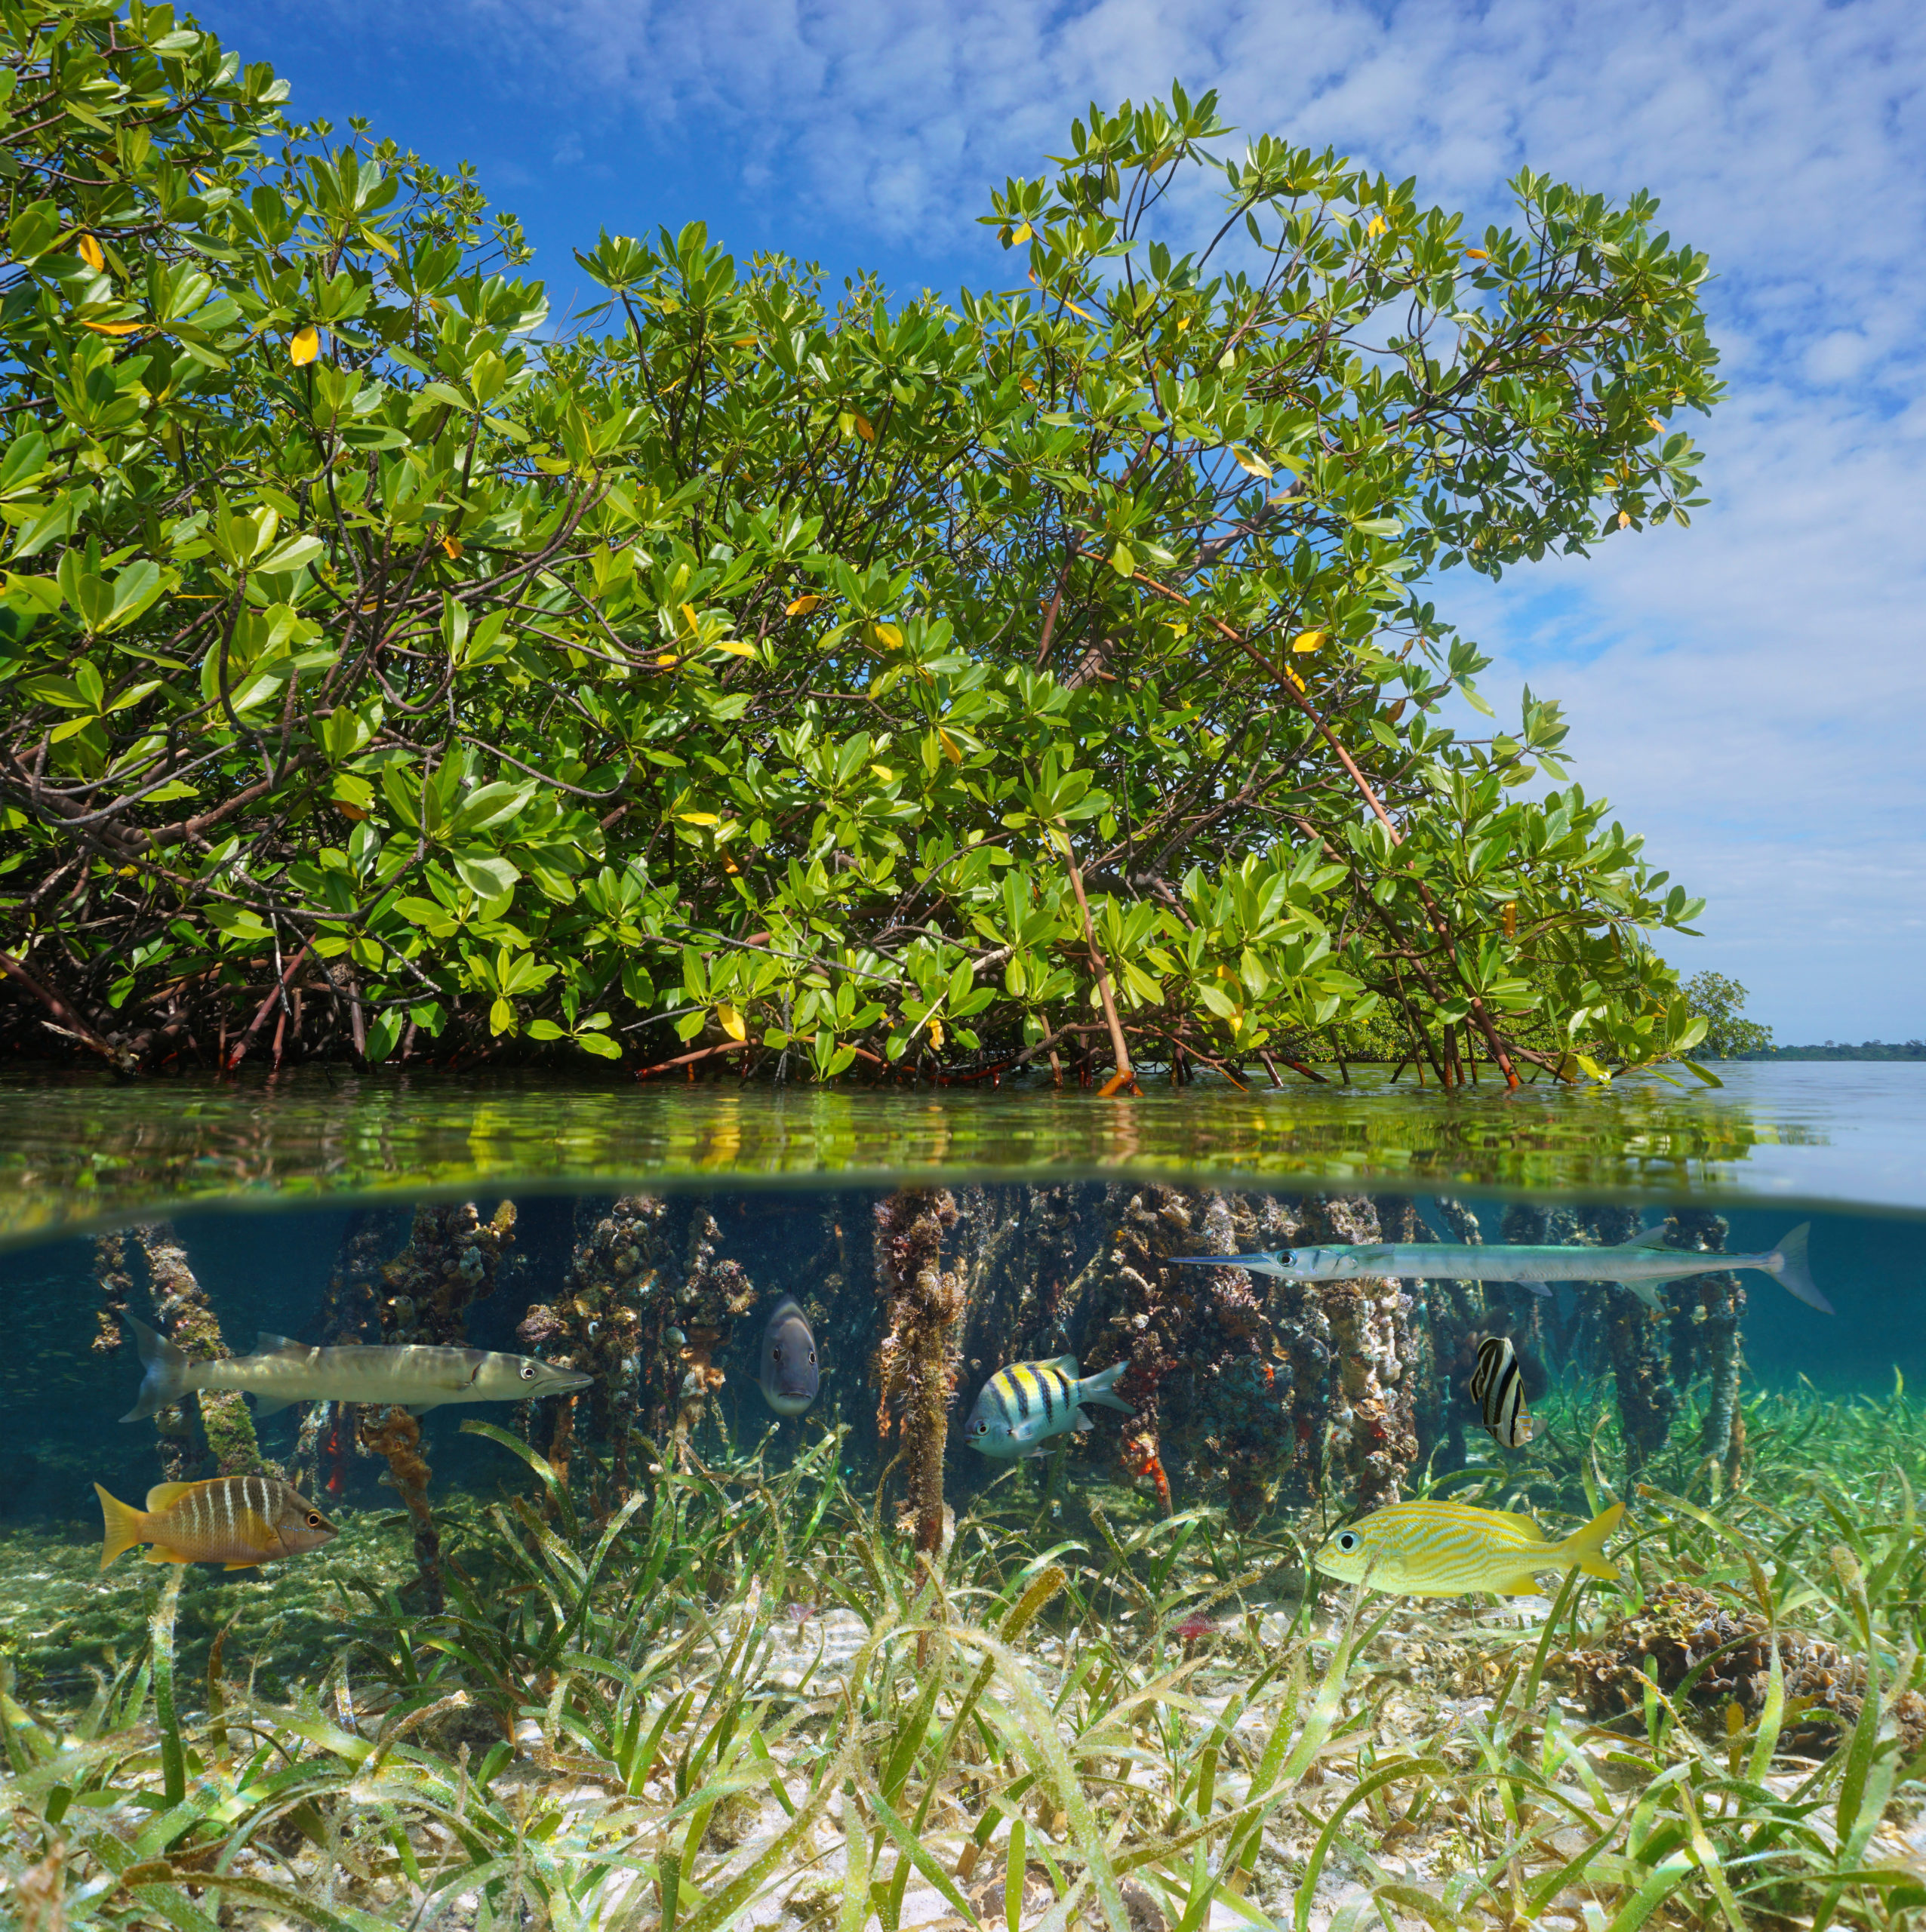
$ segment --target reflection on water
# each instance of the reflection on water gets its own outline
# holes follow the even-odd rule
[[[1143,1099],[1113,1103],[1047,1088],[924,1089],[586,1086],[510,1075],[351,1075],[314,1069],[278,1078],[118,1083],[96,1075],[0,1079],[0,1239],[194,1199],[277,1200],[291,1195],[469,1188],[493,1181],[528,1188],[728,1177],[744,1184],[774,1180],[1117,1172],[1586,1194],[1753,1195],[1888,1207],[1926,1207],[1926,1070],[1917,1065],[1756,1065],[1728,1067],[1719,1091],[1635,1076],[1607,1091],[1488,1086],[1448,1095],[1361,1075],[1354,1082],[1239,1091],[1220,1081],[1172,1091],[1153,1081]]]

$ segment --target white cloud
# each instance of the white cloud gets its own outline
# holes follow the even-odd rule
[[[1704,431],[1713,504],[1691,531],[1608,543],[1589,565],[1547,564],[1489,586],[1449,586],[1514,685],[1523,675],[1568,700],[1587,786],[1608,792],[1659,860],[1713,899],[1707,943],[1677,956],[1740,971],[1783,1038],[1926,1032],[1926,760],[1920,752],[1926,599],[1926,10],[1894,0],[1714,0],[1582,8],[1531,0],[1374,7],[1361,0],[1106,0],[1071,8],[1023,0],[635,4],[635,0],[441,0],[449,25],[497,38],[524,75],[546,72],[578,110],[625,117],[658,142],[713,141],[717,167],[751,197],[797,200],[837,221],[859,254],[866,237],[999,272],[978,216],[1006,174],[1039,172],[1085,103],[1217,86],[1227,120],[1349,154],[1484,220],[1506,214],[1503,180],[1523,164],[1617,197],[1645,186],[1661,196],[1665,224],[1712,257],[1709,306],[1733,395]]]

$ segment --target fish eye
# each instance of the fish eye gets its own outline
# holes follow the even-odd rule
[[[528,1383],[537,1378],[537,1366],[534,1361],[524,1364],[519,1372],[521,1379]]]
[[[1359,1547],[1360,1538],[1355,1532],[1346,1531],[1340,1534],[1336,1539],[1337,1546],[1340,1551],[1349,1553]]]
[[[306,1518],[306,1525],[312,1529],[323,1527],[323,1519],[318,1512],[310,1512]]]
[[[812,1349],[808,1352],[808,1359],[810,1364],[813,1365],[817,1362],[816,1352]]]
[[[980,1420],[974,1425],[974,1432],[980,1435],[988,1433],[989,1426],[986,1420]]]
[[[780,1343],[772,1344],[771,1352],[772,1361],[779,1366],[783,1360],[783,1348]]]

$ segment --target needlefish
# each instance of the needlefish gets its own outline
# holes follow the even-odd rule
[[[1506,1595],[1532,1594],[1538,1589],[1536,1572],[1577,1568],[1589,1575],[1621,1580],[1603,1549],[1623,1513],[1623,1504],[1614,1504],[1574,1534],[1557,1543],[1549,1542],[1531,1517],[1454,1503],[1420,1500],[1392,1504],[1337,1531],[1325,1541],[1313,1560],[1318,1570],[1334,1577],[1396,1594],[1442,1597],[1486,1592]]]
[[[1653,1284],[1716,1271],[1759,1270],[1773,1275],[1795,1297],[1823,1313],[1835,1312],[1811,1278],[1808,1258],[1809,1223],[1792,1229],[1769,1253],[1737,1255],[1669,1248],[1664,1225],[1648,1229],[1618,1246],[1398,1244],[1315,1246],[1238,1255],[1169,1257],[1178,1264],[1211,1267],[1235,1266],[1294,1281],[1313,1282],[1370,1276],[1516,1282],[1538,1294],[1550,1293],[1544,1284],[1559,1281],[1615,1280],[1654,1309],[1663,1308]]]
[[[96,1483],[106,1526],[100,1567],[103,1570],[128,1549],[143,1542],[153,1546],[144,1553],[149,1563],[221,1561],[228,1570],[241,1569],[319,1546],[337,1535],[336,1527],[285,1480],[257,1475],[157,1484],[148,1491],[143,1509],[121,1502]]]
[[[192,1390],[234,1390],[254,1395],[259,1415],[271,1414],[297,1401],[314,1400],[403,1406],[418,1413],[446,1404],[528,1400],[589,1386],[592,1377],[529,1357],[467,1348],[421,1344],[312,1346],[264,1331],[258,1335],[255,1354],[211,1360],[195,1359],[146,1324],[129,1316],[145,1372],[136,1404],[122,1421],[140,1420]]]
[[[1078,1358],[1067,1355],[1053,1361],[1013,1364],[992,1376],[979,1393],[966,1428],[965,1439],[973,1448],[996,1459],[1012,1460],[1048,1455],[1050,1438],[1094,1426],[1087,1406],[1103,1406],[1132,1417],[1136,1412],[1113,1392],[1113,1385],[1129,1365],[1125,1359],[1091,1376],[1080,1378]]]

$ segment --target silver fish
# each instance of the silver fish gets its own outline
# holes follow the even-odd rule
[[[1756,1269],[1772,1275],[1796,1298],[1823,1313],[1835,1312],[1811,1278],[1808,1260],[1808,1223],[1789,1232],[1774,1250],[1763,1254],[1734,1255],[1669,1248],[1663,1224],[1616,1247],[1395,1244],[1318,1246],[1241,1255],[1169,1257],[1183,1265],[1239,1267],[1298,1282],[1339,1280],[1361,1276],[1512,1281],[1540,1294],[1549,1293],[1542,1284],[1553,1281],[1615,1280],[1654,1309],[1663,1307],[1651,1284],[1718,1271]]]
[[[1522,1377],[1515,1349],[1508,1337],[1488,1336],[1479,1345],[1477,1362],[1469,1385],[1472,1397],[1479,1403],[1484,1426],[1503,1447],[1517,1448],[1530,1442],[1535,1432],[1535,1424],[1526,1410]]]
[[[192,1390],[238,1390],[256,1396],[257,1415],[269,1415],[299,1400],[328,1400],[374,1405],[398,1404],[418,1412],[447,1404],[523,1400],[570,1392],[589,1386],[593,1377],[528,1357],[461,1347],[420,1345],[312,1347],[264,1331],[257,1337],[256,1354],[209,1361],[195,1359],[150,1327],[129,1316],[145,1372],[136,1405],[122,1421],[137,1421]]]
[[[772,1411],[785,1417],[803,1414],[816,1398],[820,1386],[817,1351],[814,1335],[804,1312],[792,1297],[785,1297],[775,1306],[765,1324],[761,1346],[759,1383],[765,1398]]]
[[[1051,1362],[1035,1361],[1015,1364],[993,1374],[979,1393],[967,1426],[965,1439],[974,1449],[997,1459],[1010,1460],[1047,1455],[1048,1439],[1069,1432],[1086,1430],[1094,1426],[1085,1405],[1100,1405],[1132,1416],[1135,1412],[1113,1392],[1113,1385],[1129,1364],[1122,1360],[1094,1375],[1080,1379],[1078,1358],[1069,1355]]]

